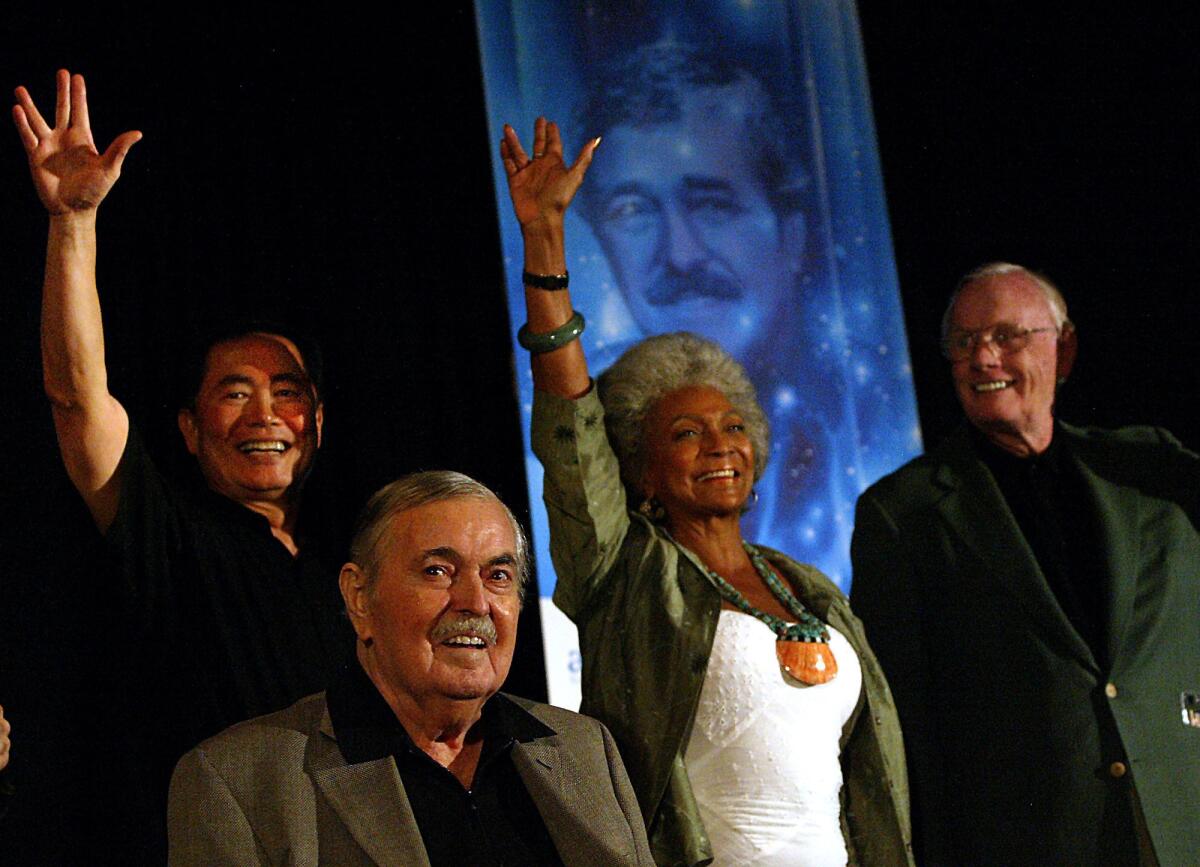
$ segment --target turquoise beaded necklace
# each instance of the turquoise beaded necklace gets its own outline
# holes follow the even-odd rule
[[[751,543],[743,542],[743,546],[749,556],[756,571],[779,601],[792,613],[797,622],[791,623],[755,607],[721,575],[706,566],[705,570],[716,586],[721,596],[742,612],[755,617],[765,623],[776,635],[778,640],[828,644],[829,634],[825,624],[809,611],[782,581],[775,574],[759,551]]]

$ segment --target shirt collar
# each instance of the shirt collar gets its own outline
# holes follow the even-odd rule
[[[353,659],[341,668],[327,691],[327,702],[331,722],[342,754],[348,763],[354,764],[406,753],[418,752],[411,738],[357,660]],[[497,693],[484,704],[480,720],[484,741],[481,764],[516,742],[526,742],[553,735],[554,731],[502,693]]]
[[[972,424],[967,425],[971,440],[977,454],[993,472],[1023,472],[1035,468],[1057,472],[1064,470],[1064,461],[1068,450],[1064,443],[1064,436],[1061,426],[1055,420],[1053,433],[1049,445],[1042,453],[1026,457],[1020,457],[996,445],[981,431]]]

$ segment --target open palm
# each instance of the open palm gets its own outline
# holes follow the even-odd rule
[[[528,226],[537,220],[561,220],[563,214],[580,186],[599,139],[590,140],[582,149],[574,165],[569,167],[564,163],[561,138],[557,125],[538,117],[535,126],[532,159],[524,150],[516,133],[511,126],[506,125],[500,149],[516,217],[522,226]]]
[[[17,87],[13,117],[27,154],[34,183],[40,199],[51,215],[95,209],[105,197],[119,176],[123,160],[128,151],[141,137],[141,132],[131,131],[119,135],[102,154],[98,152],[91,132],[83,77],[60,70],[57,76],[57,93],[55,127],[49,127],[24,87]]]

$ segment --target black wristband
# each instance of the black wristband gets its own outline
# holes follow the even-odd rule
[[[561,274],[553,275],[540,275],[531,273],[523,270],[522,278],[525,286],[552,291],[566,289],[569,281],[569,272],[565,271]]]

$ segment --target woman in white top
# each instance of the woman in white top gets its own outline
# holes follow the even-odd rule
[[[589,141],[572,167],[564,164],[558,128],[539,118],[530,157],[509,126],[500,148],[524,242],[527,321],[518,338],[531,353],[535,388],[533,446],[544,466],[552,548],[558,580],[554,601],[578,623],[583,661],[583,711],[605,720],[616,737],[639,798],[657,862],[670,864],[762,864],[799,865],[912,864],[902,742],[890,693],[844,596],[819,571],[743,541],[739,523],[768,455],[768,426],[744,370],[715,344],[686,333],[649,338],[628,351],[599,381],[597,398],[578,339],[584,324],[568,293],[562,219],[600,142]]]

